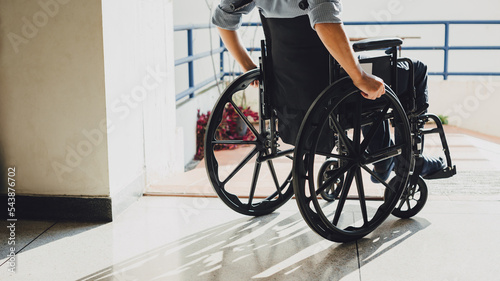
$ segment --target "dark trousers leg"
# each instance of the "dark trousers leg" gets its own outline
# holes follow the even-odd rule
[[[386,119],[380,126],[375,133],[372,140],[368,146],[368,152],[372,153],[384,148],[389,147],[393,143],[390,137],[389,128],[389,123]],[[383,171],[388,169],[391,163],[391,159],[388,159],[375,163],[374,166],[377,171]],[[369,132],[372,126],[365,126],[361,128],[364,136],[366,136]]]
[[[416,95],[416,104],[417,108],[421,108],[428,104],[428,89],[427,85],[428,81],[427,66],[420,61],[416,60],[412,60],[414,67],[414,83]],[[398,62],[398,90],[397,95],[403,100],[408,98],[411,93],[411,89],[408,89],[410,80],[409,64],[405,62]]]
[[[416,105],[418,109],[424,106],[428,103],[428,89],[427,84],[428,80],[427,71],[427,66],[421,62],[413,59],[414,69],[414,83],[416,94]],[[392,142],[389,131],[389,125],[387,121],[385,121],[376,132],[373,139],[367,147],[371,153],[390,146]],[[401,98],[410,98],[403,96],[411,94],[409,87],[410,78],[409,65],[405,62],[400,62],[398,65],[398,95]],[[376,170],[380,171],[388,168],[391,163],[391,158],[374,164]],[[370,131],[370,126],[365,126],[362,131],[365,136]]]

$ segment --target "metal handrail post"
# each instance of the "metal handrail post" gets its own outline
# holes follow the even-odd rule
[[[220,73],[222,74],[220,79],[223,80],[225,75],[224,68],[224,53],[226,50],[225,48],[222,52],[220,52]],[[223,43],[222,39],[218,39],[220,40],[220,47],[225,47],[224,43]]]
[[[194,61],[190,61],[189,63],[188,61],[188,74],[189,88],[190,88],[194,87]],[[188,52],[188,56],[192,56],[193,54],[193,42],[192,29],[188,29],[187,32],[187,42]],[[194,92],[190,94],[189,97],[192,98],[194,97]]]
[[[450,23],[448,22],[447,22],[443,25],[445,25],[445,29],[444,48],[444,60],[443,79],[446,80],[447,80],[448,76],[448,65],[449,47],[449,27]]]

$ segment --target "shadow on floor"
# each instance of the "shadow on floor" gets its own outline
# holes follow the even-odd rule
[[[289,216],[277,213],[265,216],[252,218],[241,218],[197,233],[121,262],[84,277],[79,280],[244,280],[266,278],[274,280],[337,280],[345,278],[359,281],[359,265],[370,262],[429,225],[429,222],[423,219],[398,220],[384,224],[367,237],[356,242],[339,244],[331,242],[312,232],[298,213]]]
[[[72,222],[58,221],[60,222],[47,221],[20,220],[16,222],[15,233],[16,233],[15,242],[16,255],[22,252],[25,252],[50,243],[91,230],[104,224],[92,222],[87,223],[77,222]],[[7,246],[8,240],[6,239],[2,239],[2,244],[0,248],[0,255],[2,258],[7,256],[10,246]],[[8,261],[6,259],[0,263],[1,267]]]

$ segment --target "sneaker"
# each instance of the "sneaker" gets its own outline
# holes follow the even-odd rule
[[[422,156],[424,157],[424,161],[421,173],[420,176],[425,177],[431,175],[442,170],[446,167],[443,158],[441,157],[437,158],[433,157]]]
[[[381,179],[384,181],[386,181],[389,177],[391,172],[394,168],[395,164],[395,160],[392,158],[389,160],[391,161],[387,168],[385,169],[380,169],[379,171],[378,167],[374,167],[373,172],[375,174]],[[379,183],[379,181],[372,175],[370,178],[373,183]]]

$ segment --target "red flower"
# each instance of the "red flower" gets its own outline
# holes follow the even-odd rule
[[[220,123],[216,131],[217,139],[224,140],[245,140],[243,141],[255,140],[256,137],[243,121],[243,120],[231,104],[228,104],[225,109]],[[199,160],[203,159],[204,153],[204,141],[206,129],[211,112],[210,111],[205,114],[200,114],[200,110],[198,110],[198,119],[196,128],[197,138],[196,142],[197,146],[197,152],[194,158],[195,160]],[[248,121],[255,122],[259,120],[258,113],[253,111],[248,107],[244,109],[242,107],[238,107]],[[213,149],[218,150],[236,149],[239,145],[232,145],[227,144],[225,145],[218,145]]]

